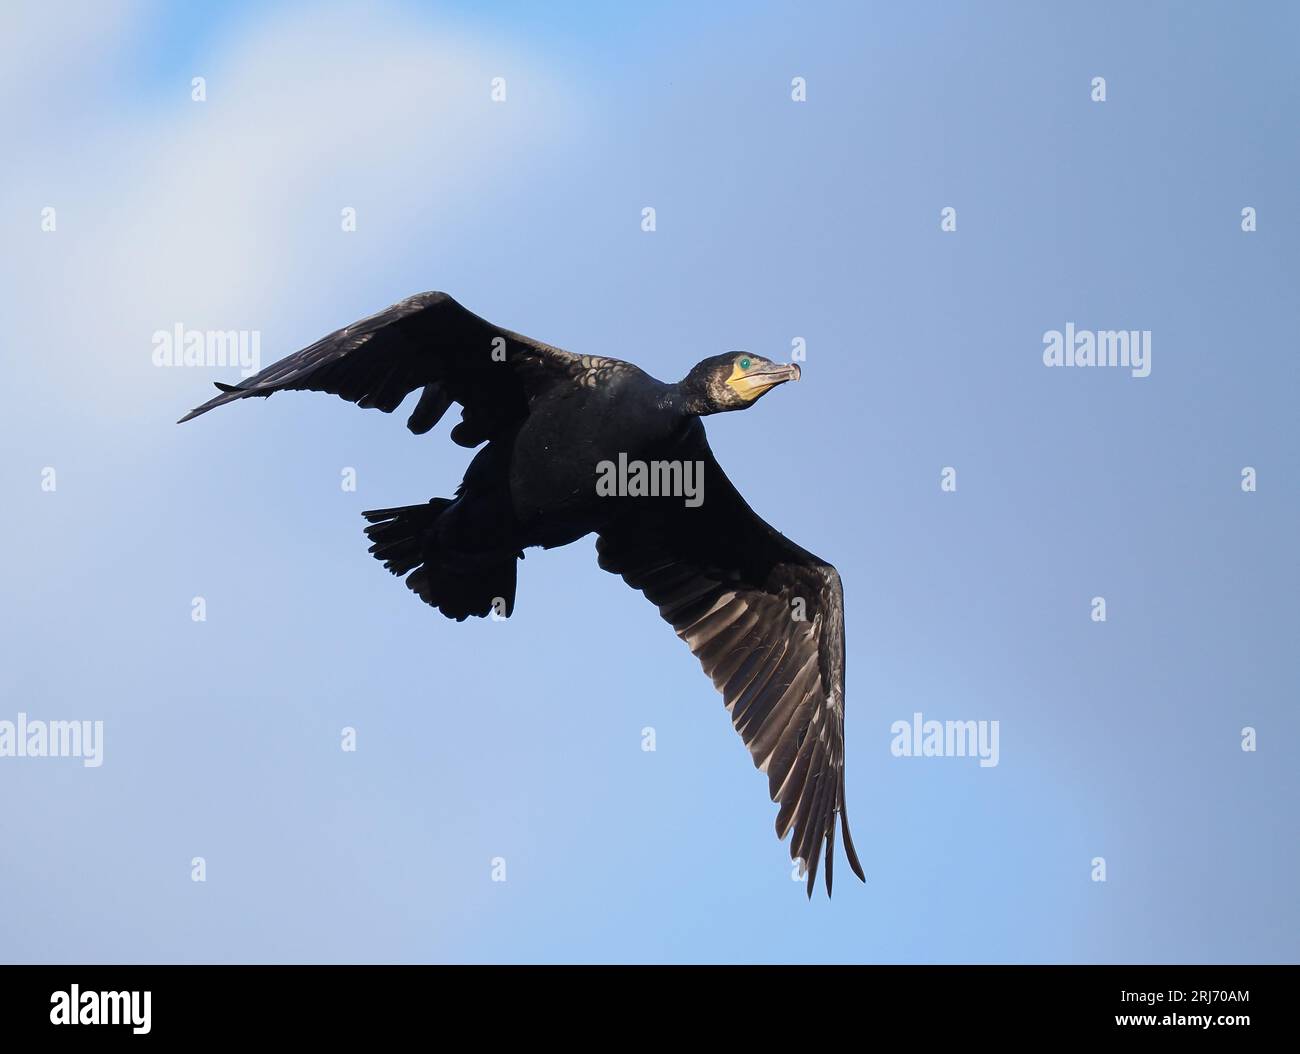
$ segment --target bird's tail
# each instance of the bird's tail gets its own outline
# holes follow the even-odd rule
[[[406,585],[423,600],[449,617],[463,622],[469,615],[507,617],[513,612],[516,587],[516,561],[522,553],[452,554],[440,547],[436,528],[437,520],[453,503],[449,498],[435,498],[426,504],[368,511],[362,514],[372,524],[364,530],[372,542],[369,551],[396,576],[406,576]]]

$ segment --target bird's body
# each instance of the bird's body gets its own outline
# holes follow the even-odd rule
[[[830,891],[837,815],[854,872],[863,875],[849,836],[844,802],[843,745],[844,628],[842,591],[836,570],[785,538],[754,514],[727,478],[709,450],[701,416],[746,407],[800,371],[740,352],[706,359],[678,383],[664,383],[617,359],[575,355],[486,323],[440,292],[414,296],[288,357],[193,411],[183,421],[234,400],[290,389],[320,390],[390,412],[417,388],[423,391],[407,424],[417,435],[433,427],[454,401],[462,405],[462,419],[450,435],[460,446],[479,447],[454,497],[366,513],[372,553],[424,600],[451,618],[513,613],[517,564],[527,547],[555,548],[595,532],[600,565],[645,594],[693,651],[720,691],[756,765],[768,774],[780,837],[793,830],[790,855],[807,864],[810,894],[823,847]],[[604,485],[629,464],[659,468],[662,487]]]
[[[598,529],[613,514],[612,502],[598,494],[593,484],[597,464],[618,459],[620,452],[630,459],[657,456],[680,439],[688,420],[668,408],[669,387],[649,377],[637,367],[615,360],[603,360],[606,364],[596,374],[597,383],[590,385],[553,385],[531,405],[529,415],[511,441],[509,484],[512,501],[529,545],[550,547],[566,544]]]

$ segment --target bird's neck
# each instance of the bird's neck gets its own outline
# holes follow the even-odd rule
[[[695,387],[684,382],[665,385],[665,407],[682,417],[697,417],[704,416],[712,412],[712,407],[706,396]]]

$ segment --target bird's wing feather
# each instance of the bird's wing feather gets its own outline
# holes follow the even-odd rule
[[[699,660],[719,690],[756,767],[767,773],[772,801],[779,803],[776,825],[778,839],[793,831],[789,854],[806,865],[809,896],[824,852],[826,890],[831,892],[836,818],[839,814],[846,854],[853,872],[865,878],[850,835],[845,807],[844,754],[844,631],[842,586],[836,570],[781,535],[754,513],[720,469],[697,422],[676,456],[699,461],[704,473],[703,503],[688,508],[680,497],[641,498],[598,536],[599,566],[618,575],[652,601]]]
[[[223,392],[181,418],[182,423],[226,403],[285,390],[312,390],[338,395],[361,406],[391,412],[413,391],[424,389],[407,425],[417,435],[432,429],[453,401],[463,406],[462,421],[452,432],[455,442],[474,447],[525,416],[529,399],[558,379],[581,382],[583,358],[498,327],[473,314],[444,292],[417,294],[350,325],[277,362],[235,386],[219,385]]]

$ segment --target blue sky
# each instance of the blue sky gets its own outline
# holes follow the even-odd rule
[[[0,891],[0,959],[11,961],[1295,962],[1297,957],[1297,634],[1296,219],[1300,85],[1292,52],[1300,17],[1290,5],[654,5],[157,5],[9,5],[0,45],[0,208],[5,364],[0,718],[103,720],[105,762],[0,757]],[[421,606],[367,554],[359,511],[451,494],[469,458],[445,433],[411,437],[402,421],[321,396],[285,394],[176,427],[175,419],[238,371],[153,366],[151,334],[172,327],[258,330],[265,363],[405,295],[441,288],[493,321],[576,351],[629,358],[664,380],[735,347],[782,359],[805,338],[804,381],[708,426],[719,460],[762,516],[840,569],[846,589],[848,794],[865,887],[840,862],[835,899],[807,902],[770,827],[776,811],[707,678],[646,601],[596,567],[591,540],[525,560],[512,620],[453,624]],[[1045,368],[1042,336],[1067,325],[1152,332],[1152,374]],[[891,723],[924,717],[1000,722],[1000,762],[892,756]],[[507,102],[490,101],[491,78],[506,78]]]

